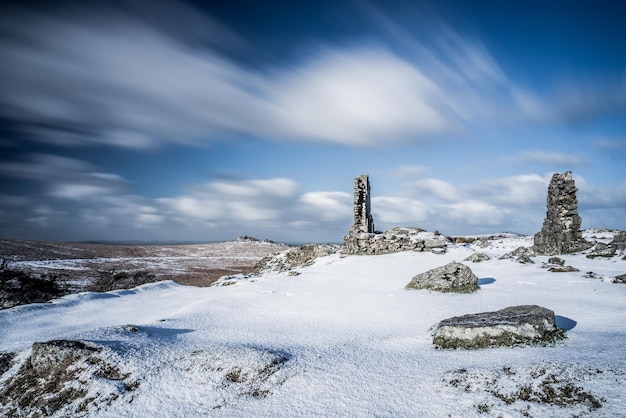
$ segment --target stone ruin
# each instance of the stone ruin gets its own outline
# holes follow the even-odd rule
[[[572,253],[590,248],[592,244],[584,240],[580,228],[582,220],[578,214],[576,193],[577,189],[570,170],[563,174],[555,173],[550,182],[547,195],[547,213],[541,231],[534,236],[534,250],[540,254],[552,255]]]
[[[445,253],[446,237],[437,233],[430,233],[415,227],[394,228],[384,232],[375,231],[373,218],[371,214],[371,196],[369,179],[368,175],[360,175],[354,179],[354,224],[349,230],[349,234],[343,238],[342,254],[385,254],[403,251],[430,251],[436,253]]]
[[[370,185],[368,175],[360,175],[355,178],[354,183],[354,224],[350,231],[350,234],[367,233],[375,233],[373,219],[370,210],[371,205],[370,194]]]

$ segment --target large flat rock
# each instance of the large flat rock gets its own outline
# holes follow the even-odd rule
[[[553,311],[536,305],[521,305],[509,307],[498,311],[464,315],[443,320],[437,325],[433,334],[433,343],[440,348],[455,348],[473,349],[504,346],[545,345],[550,344],[564,337],[563,330],[556,326],[556,319]]]

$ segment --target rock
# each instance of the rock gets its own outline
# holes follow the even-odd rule
[[[580,228],[582,221],[578,214],[576,193],[577,189],[570,170],[563,174],[555,173],[552,178],[548,188],[547,199],[547,213],[541,231],[534,236],[534,248],[539,254],[554,255],[578,252],[589,248],[593,245],[584,240]]]
[[[548,263],[560,266],[564,266],[565,262],[566,261],[558,257],[551,257],[548,259]]]
[[[611,258],[617,254],[617,252],[615,248],[609,247],[608,246],[600,247],[596,246],[596,249],[595,249],[585,256],[588,258],[593,259],[599,257]]]
[[[464,261],[470,261],[476,263],[489,260],[490,258],[487,254],[481,253],[475,253],[471,255],[464,259]]]
[[[317,258],[330,255],[336,253],[341,248],[337,245],[325,244],[309,244],[293,248],[265,257],[256,264],[253,269],[253,273],[257,274],[261,274],[268,271],[272,271],[285,272],[300,267],[305,267],[313,264]]]
[[[13,360],[17,354],[13,353],[7,353],[3,352],[1,353],[0,354],[0,377],[13,366]]]
[[[623,275],[616,276],[613,281],[613,283],[615,283],[626,284],[626,274],[621,274]]]
[[[30,358],[30,365],[36,371],[40,372],[56,366],[69,360],[74,361],[78,359],[86,357],[98,351],[98,348],[91,347],[79,341],[63,340],[54,340],[46,342],[35,342],[32,346],[32,352]]]
[[[523,305],[510,307],[497,311],[472,314],[446,319],[436,325],[433,335],[433,342],[438,348],[453,349],[461,348],[468,349],[475,349],[504,346],[545,345],[564,338],[564,331],[556,326],[556,319],[553,311],[536,305]]]
[[[516,262],[524,264],[534,264],[534,261],[527,255],[521,254],[523,255],[518,256],[516,260]]]
[[[613,240],[609,243],[609,245],[619,251],[626,250],[626,233],[621,233],[619,234],[614,236]]]
[[[0,387],[0,416],[23,417],[64,416],[87,416],[89,411],[94,412],[100,410],[125,394],[139,387],[139,381],[128,380],[132,373],[124,373],[116,366],[122,362],[118,355],[104,347],[93,347],[79,341],[53,340],[53,341],[33,343],[31,355],[23,361],[16,373],[11,375]]]
[[[536,253],[533,247],[528,247],[520,246],[514,250],[501,256],[500,259],[507,259],[522,256],[532,257],[536,255]]]
[[[407,289],[413,289],[417,290],[422,289],[433,290],[443,292],[451,292],[468,293],[473,292],[479,289],[477,276],[472,272],[470,268],[465,265],[460,263],[453,262],[444,266],[436,268],[414,276],[410,282],[404,287]]]
[[[572,266],[555,266],[549,268],[548,271],[553,272],[576,272],[580,271],[580,270]]]

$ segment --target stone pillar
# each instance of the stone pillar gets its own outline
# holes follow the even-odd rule
[[[355,178],[354,183],[354,222],[353,229],[355,232],[374,233],[374,223],[370,212],[371,208],[370,197],[370,185],[368,175],[362,175]]]
[[[571,253],[580,251],[590,248],[592,244],[585,241],[580,230],[581,222],[577,209],[576,187],[570,170],[563,174],[555,173],[552,177],[548,188],[546,216],[541,231],[534,236],[534,250],[541,254],[551,255]]]

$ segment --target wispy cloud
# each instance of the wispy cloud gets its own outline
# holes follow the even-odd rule
[[[385,42],[354,41],[340,45],[301,46],[310,55],[297,63],[285,62],[256,72],[223,54],[223,45],[247,45],[247,41],[206,14],[191,7],[160,1],[149,8],[100,6],[94,9],[77,6],[47,14],[37,9],[8,13],[0,18],[0,28],[5,34],[0,59],[4,64],[0,70],[0,115],[14,122],[20,135],[59,145],[106,144],[118,147],[147,148],[166,142],[193,144],[221,139],[224,134],[241,134],[282,139],[332,142],[360,146],[393,141],[418,141],[445,133],[470,131],[476,126],[497,126],[522,120],[550,120],[625,108],[626,87],[618,81],[572,83],[549,94],[533,92],[513,82],[481,42],[440,25],[429,43],[392,22],[378,19],[381,40],[391,34],[405,45],[404,52],[393,51]],[[161,5],[174,12],[164,14]]]
[[[509,156],[503,157],[504,161],[517,164],[532,163],[570,167],[578,166],[587,162],[585,158],[580,156],[556,152],[550,152],[535,150],[531,151],[526,151],[514,156]]]

